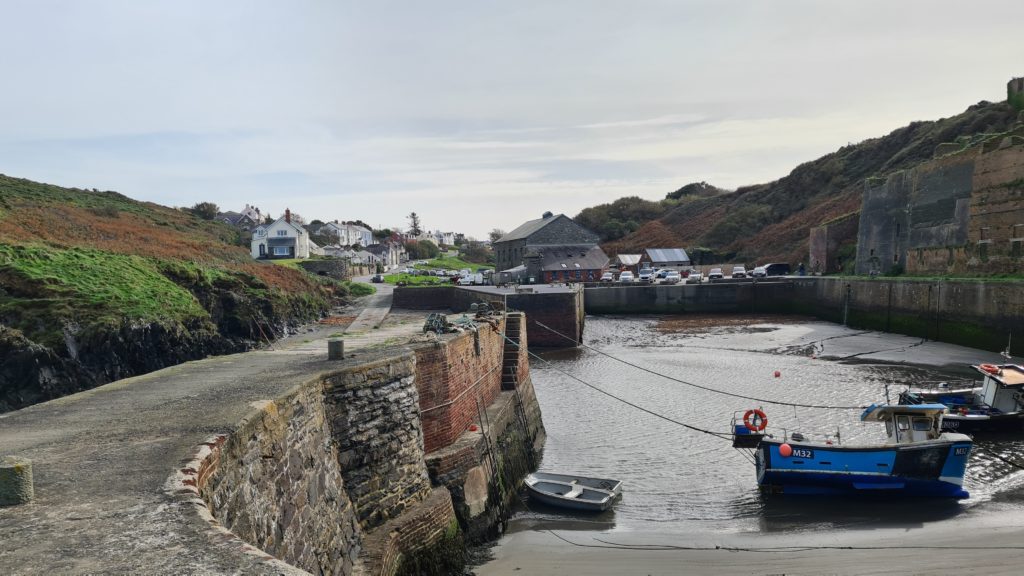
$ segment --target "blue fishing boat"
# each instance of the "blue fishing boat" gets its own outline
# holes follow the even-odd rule
[[[942,429],[973,435],[984,434],[1024,434],[1024,367],[1013,364],[980,364],[971,367],[984,376],[980,386],[971,388],[955,389],[942,388],[932,389],[909,389],[900,394],[898,403],[911,405],[930,403],[940,403],[948,407],[951,412],[943,417]]]
[[[810,440],[798,433],[768,433],[767,419],[761,410],[748,410],[741,423],[733,417],[734,447],[752,450],[759,485],[764,492],[775,494],[824,495],[868,494],[905,497],[910,496],[963,499],[970,496],[962,487],[965,470],[972,445],[972,439],[964,434],[941,431],[942,419],[947,407],[941,404],[895,405],[872,405],[862,412],[861,421],[885,423],[887,434],[886,442],[866,445],[841,445],[838,433],[821,441]]]

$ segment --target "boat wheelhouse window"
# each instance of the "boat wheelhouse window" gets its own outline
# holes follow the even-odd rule
[[[910,417],[906,415],[898,415],[896,418],[898,428],[901,433],[910,429]]]
[[[926,432],[930,430],[932,426],[932,422],[931,419],[925,418],[913,418],[913,429],[916,431],[924,431]]]

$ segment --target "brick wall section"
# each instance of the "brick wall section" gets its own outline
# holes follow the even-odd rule
[[[338,458],[349,498],[355,505],[361,527],[365,530],[379,525],[425,497],[430,487],[423,459],[423,438],[419,416],[419,399],[414,381],[415,357],[411,352],[392,352],[376,361],[367,361],[343,369],[326,377],[324,381],[324,405],[337,448]]]
[[[342,476],[327,422],[319,385],[309,384],[282,399],[267,404],[247,420],[205,459],[198,472],[197,488],[215,518],[241,539],[293,565],[313,573],[349,574],[357,558],[360,533],[354,508],[343,486]]]
[[[495,326],[485,323],[479,324],[477,331],[443,336],[436,342],[416,347],[416,382],[419,398],[425,451],[429,453],[439,448],[449,445],[465,431],[478,417],[478,401],[485,407],[491,404],[500,390],[504,324],[504,316],[496,316]]]

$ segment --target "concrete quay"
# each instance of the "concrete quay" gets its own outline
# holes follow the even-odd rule
[[[304,574],[301,570],[268,556],[201,519],[194,504],[167,491],[170,474],[194,457],[199,446],[214,435],[232,431],[252,410],[337,367],[327,360],[327,338],[339,329],[327,326],[274,343],[273,349],[205,359],[138,376],[0,416],[0,454],[31,458],[34,467],[35,499],[29,504],[0,508],[0,574],[105,574],[109,573],[184,574]],[[345,333],[346,356],[358,357],[391,342],[406,340],[422,328],[422,314],[416,319],[399,320],[380,329]]]

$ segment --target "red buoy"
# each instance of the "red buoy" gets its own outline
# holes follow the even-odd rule
[[[791,456],[793,451],[792,447],[788,443],[784,443],[780,445],[779,450],[780,455],[787,458]]]
[[[474,424],[473,424],[469,426],[469,431],[475,432],[476,430],[477,432],[477,426]]]
[[[774,373],[774,377],[778,378],[781,376],[781,372],[777,370]]]

